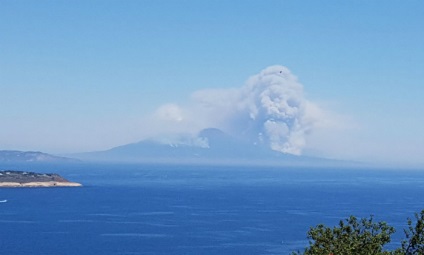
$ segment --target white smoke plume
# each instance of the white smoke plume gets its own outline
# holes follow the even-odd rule
[[[289,154],[300,155],[306,142],[306,135],[317,125],[322,113],[320,108],[305,98],[302,85],[292,73],[284,66],[271,66],[248,79],[244,86],[240,88],[218,90],[214,89],[203,90],[193,93],[191,103],[185,107],[172,104],[161,106],[157,111],[154,118],[161,121],[160,127],[169,127],[168,132],[177,127],[178,132],[194,133],[204,128],[215,127],[256,144],[267,146],[276,151]]]
[[[298,82],[296,77],[286,68],[282,66],[271,66],[262,71],[249,79],[243,89],[243,96],[246,102],[246,110],[249,115],[249,125],[252,128],[248,132],[250,136],[262,143],[268,144],[274,150],[291,154],[300,155],[302,147],[305,145],[305,134],[313,127],[313,121],[306,117],[306,100],[303,93],[303,86]]]

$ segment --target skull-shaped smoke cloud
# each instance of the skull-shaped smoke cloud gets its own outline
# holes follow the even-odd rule
[[[238,89],[204,90],[195,92],[192,97],[192,103],[190,107],[182,107],[175,105],[169,108],[173,120],[178,119],[179,127],[197,127],[198,131],[203,128],[214,127],[220,128],[229,133],[259,145],[269,146],[273,150],[285,153],[300,155],[305,143],[305,136],[311,130],[318,119],[316,114],[321,111],[318,107],[305,99],[302,86],[294,75],[284,66],[272,66],[263,70],[258,74],[249,78],[244,86]],[[166,107],[160,107],[160,116],[166,116]],[[181,113],[176,119],[175,112]]]

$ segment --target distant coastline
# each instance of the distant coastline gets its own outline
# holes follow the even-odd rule
[[[69,181],[57,174],[45,174],[23,171],[8,170],[0,171],[0,188],[28,187],[81,187],[82,184],[74,182]]]

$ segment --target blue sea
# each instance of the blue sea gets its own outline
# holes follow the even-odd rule
[[[402,237],[407,218],[424,209],[424,171],[412,170],[320,169],[266,167],[145,165],[70,164],[66,165],[48,165],[0,166],[3,169],[15,169],[58,173],[69,179],[84,184],[83,188],[22,188],[0,189],[0,200],[8,200],[0,204],[0,253],[7,255],[78,255],[195,254],[289,254],[293,251],[302,250],[308,243],[306,236],[309,227],[322,223],[332,226],[351,215],[362,217],[374,215],[376,221],[384,220],[397,229],[392,246],[397,246]]]

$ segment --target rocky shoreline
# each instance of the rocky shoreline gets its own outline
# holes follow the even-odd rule
[[[5,188],[22,187],[78,187],[83,186],[79,183],[69,181],[57,174],[43,174],[31,172],[23,171],[7,170],[3,170],[5,171],[0,171],[0,188],[5,187]]]

